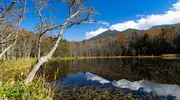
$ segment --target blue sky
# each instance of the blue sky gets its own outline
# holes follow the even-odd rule
[[[180,8],[179,4],[180,4],[178,0],[89,0],[85,3],[92,6],[101,13],[95,16],[95,20],[109,23],[109,26],[100,24],[82,24],[79,26],[72,27],[71,29],[67,30],[65,30],[64,34],[64,38],[70,41],[74,40],[79,41],[86,39],[84,38],[89,38],[93,36],[97,35],[106,30],[109,29],[122,31],[128,28],[146,29],[152,26],[152,25],[163,24],[167,24],[178,23],[180,22],[180,18],[175,15],[179,15]],[[31,31],[34,31],[34,26],[39,23],[38,17],[34,17],[36,16],[32,14],[32,8],[33,4],[32,1],[29,1],[28,6],[28,12],[25,17],[24,21],[22,23],[21,27]],[[57,3],[57,8],[60,9],[56,14],[56,22],[61,21],[66,17],[66,5],[60,5],[59,7]],[[156,20],[158,20],[158,18],[163,19],[165,20],[163,20],[156,23]],[[169,21],[166,21],[165,17],[169,19]],[[45,14],[49,14],[50,13],[44,12]],[[145,19],[146,23],[144,21]],[[173,12],[168,12],[171,11]],[[175,19],[177,20],[172,20]]]

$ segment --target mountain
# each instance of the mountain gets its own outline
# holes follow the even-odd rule
[[[94,40],[108,36],[114,36],[118,34],[123,34],[121,33],[125,34],[129,34],[133,32],[141,32],[141,30],[133,29],[128,29],[126,30],[121,32],[119,31],[114,30],[112,31],[113,30],[108,30],[96,36],[89,39],[90,40]]]
[[[108,30],[98,35],[87,40],[88,41],[95,40],[105,37],[110,36],[114,36],[120,34],[129,34],[134,32],[138,32],[136,33],[140,32],[144,32],[144,30],[132,29],[128,29],[126,30],[121,32],[116,30],[111,31],[113,30]],[[149,30],[157,29],[161,29],[171,27],[180,26],[180,23],[176,24],[172,24],[166,25],[159,25],[151,27]]]
[[[154,26],[150,28],[150,30],[155,29],[161,29],[170,27],[179,26],[180,26],[180,23],[176,24],[173,24],[161,25]]]
[[[121,32],[114,30],[115,31],[108,30],[104,32],[96,36],[89,39],[87,40],[94,40],[104,37],[109,36],[113,36]]]
[[[135,32],[143,32],[143,30],[133,29],[130,28],[126,30],[119,33],[119,34],[123,33],[124,34],[129,34]]]

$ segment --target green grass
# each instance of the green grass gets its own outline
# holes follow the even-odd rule
[[[22,59],[14,60],[0,61],[0,100],[49,100],[52,98],[54,91],[53,93],[53,88],[49,87],[48,86],[45,82],[45,78],[39,77],[35,79],[34,80],[33,82],[26,86],[24,83],[24,79],[31,68],[31,67],[36,61],[36,59],[32,58],[30,59]]]
[[[53,88],[47,87],[43,80],[44,79],[39,78],[39,79],[34,81],[30,84],[27,87],[24,83],[19,81],[20,82],[15,82],[12,80],[6,81],[0,88],[0,100],[51,100],[52,97],[54,92],[53,93]]]

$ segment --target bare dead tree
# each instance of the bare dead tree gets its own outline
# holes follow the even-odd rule
[[[37,4],[39,5],[36,5],[41,7],[37,10],[40,22],[41,22],[39,32],[40,33],[39,36],[38,41],[37,54],[37,60],[39,60],[41,56],[41,45],[43,33],[42,35],[43,31],[44,33],[44,28],[45,24],[44,26],[44,20],[42,15],[41,12],[46,6],[48,2],[45,1],[47,0],[39,2],[37,0]]]
[[[4,44],[9,41],[11,40],[7,40],[14,34],[15,30],[14,26],[11,25],[11,23],[4,23],[6,24],[1,24],[0,27],[0,44]]]
[[[1,14],[0,23],[1,25],[2,23],[5,19],[6,19],[10,12],[14,7],[18,0],[13,0],[7,9],[6,8],[3,14]],[[3,9],[2,7],[1,9]],[[2,10],[1,12],[3,12]]]
[[[0,58],[2,58],[2,57],[10,48],[16,44],[18,37],[20,25],[23,19],[24,19],[24,15],[26,10],[26,6],[27,0],[21,0],[21,2],[23,5],[23,7],[19,7],[23,9],[20,9],[20,15],[18,15],[18,19],[17,24],[14,28],[15,28],[15,36],[13,40],[10,41],[13,41],[12,44],[11,44],[3,50],[0,54]],[[10,5],[10,6],[7,10],[6,12],[8,11],[8,12],[12,9],[13,9],[14,4],[18,1],[16,0],[13,1],[14,3]],[[10,33],[6,38],[1,41],[1,43],[5,42],[13,33]],[[1,18],[2,22],[5,17],[6,19],[6,15],[7,16],[5,12],[5,14],[4,17]]]
[[[55,26],[55,23],[54,25],[50,19],[50,21],[46,20],[47,18],[47,17],[42,15],[42,11],[46,9],[44,8],[46,8],[48,4],[52,3],[52,1],[48,0],[38,0],[36,1],[36,5],[35,7],[37,11],[37,14],[39,18],[40,22],[40,24],[37,28],[39,34],[37,46],[37,60],[39,60],[41,56],[41,49],[42,39],[43,35],[50,31],[54,30],[59,28],[59,26]]]
[[[54,45],[48,53],[47,55],[40,57],[40,58],[35,64],[33,67],[33,68],[27,77],[24,82],[25,82],[26,85],[31,82],[33,81],[31,80],[33,80],[36,73],[42,64],[46,62],[52,58],[52,56],[54,53],[59,44],[61,39],[62,39],[63,32],[64,30],[72,27],[72,26],[81,24],[82,22],[89,21],[93,21],[90,19],[92,19],[95,12],[95,11],[92,7],[88,7],[84,5],[85,0],[55,0],[55,2],[60,2],[68,4],[68,16],[63,23],[59,25],[59,30],[57,38]]]

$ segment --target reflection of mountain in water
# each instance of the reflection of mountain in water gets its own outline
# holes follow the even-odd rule
[[[174,96],[179,100],[180,100],[180,86],[176,85],[160,84],[152,82],[144,81],[144,80],[132,82],[124,79],[118,80],[120,81],[115,81],[111,82],[103,78],[98,76],[91,73],[86,73],[87,80],[97,81],[102,84],[107,83],[111,84],[116,87],[123,88],[127,88],[133,90],[139,90],[141,88],[144,90],[142,91],[148,92],[152,92],[160,96],[166,96],[170,95]]]
[[[72,73],[70,74],[75,74],[79,72],[90,72],[106,79],[110,81],[116,80],[125,79],[132,81],[138,81],[143,79],[160,83],[175,84],[180,84],[180,64],[179,60],[175,60],[155,59],[91,59],[89,60],[82,60],[62,61],[56,61],[46,64],[47,68],[47,71],[45,76],[49,76],[49,80],[51,80],[55,73],[56,72],[58,71],[57,76],[59,78],[65,77],[67,74]],[[42,70],[38,72],[43,72]],[[45,69],[44,67],[41,69]]]
[[[123,79],[116,81],[110,81],[104,78],[94,74],[88,72],[84,73],[80,72],[76,74],[68,74],[67,77],[60,79],[56,81],[57,87],[63,83],[74,85],[74,84],[78,84],[78,85],[83,87],[84,86],[92,86],[90,85],[101,87],[105,87],[112,86],[112,88],[115,87],[122,89],[129,89],[133,91],[142,91],[150,94],[152,93],[159,96],[169,96],[174,97],[174,96],[179,100],[180,98],[180,86],[176,85],[165,84],[161,84],[153,82],[151,82],[143,80],[131,82],[131,81],[124,79]]]

